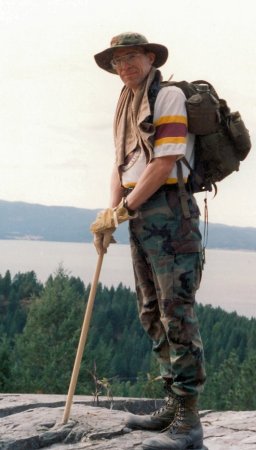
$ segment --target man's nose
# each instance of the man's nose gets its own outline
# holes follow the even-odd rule
[[[119,62],[120,68],[126,67],[131,65],[131,63],[126,59],[124,59]]]

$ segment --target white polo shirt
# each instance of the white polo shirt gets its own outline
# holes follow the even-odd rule
[[[153,120],[156,130],[153,152],[154,158],[172,155],[176,155],[178,159],[185,156],[191,167],[193,167],[194,153],[194,142],[195,136],[189,133],[187,127],[187,116],[185,104],[186,98],[183,92],[180,88],[173,86],[168,86],[161,89],[157,96],[155,104]],[[127,188],[135,186],[139,178],[147,166],[146,156],[143,150],[139,148],[132,153],[130,161],[127,165],[122,166],[122,185]],[[176,164],[166,180],[166,184],[172,184],[177,183],[177,171]],[[189,170],[182,162],[183,178],[186,183],[189,174]]]

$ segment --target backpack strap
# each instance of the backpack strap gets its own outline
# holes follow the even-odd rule
[[[179,160],[182,161],[187,168],[192,174],[193,170],[186,158],[184,156]],[[202,183],[202,179],[196,172],[195,174],[195,178],[196,182],[200,185]]]
[[[184,157],[177,161],[176,160],[177,170],[177,174],[179,190],[179,194],[182,208],[184,216],[187,219],[191,217],[188,204],[188,194],[185,186],[182,169],[181,160],[185,164],[187,168],[192,169],[185,157]],[[202,267],[203,269],[206,262],[206,257],[205,252],[208,240],[208,212],[207,195],[207,191],[205,192],[204,207],[204,228],[203,232],[202,253]]]
[[[204,227],[203,234],[202,253],[202,267],[203,269],[206,262],[206,249],[208,241],[209,222],[208,221],[208,209],[207,196],[207,192],[206,190],[204,201]]]
[[[188,194],[184,182],[182,169],[181,162],[179,159],[177,162],[176,160],[177,170],[178,185],[179,191],[179,195],[181,203],[181,205],[184,217],[187,219],[191,217],[189,208],[188,203]]]
[[[203,189],[202,187],[204,183],[204,181],[202,177],[194,170],[192,168],[189,163],[185,157],[182,157],[181,160],[188,169],[189,169],[191,175],[192,173],[193,175],[193,180],[196,184],[196,185],[201,187],[201,189],[195,190],[194,189],[193,191],[193,186],[191,186],[192,189],[191,189],[193,193],[197,192],[201,191],[200,192],[209,190],[212,191],[212,186],[214,189],[214,198],[216,195],[218,190],[215,182],[211,182],[211,189],[206,187]]]

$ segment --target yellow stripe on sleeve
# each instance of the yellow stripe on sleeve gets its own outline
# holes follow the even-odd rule
[[[163,144],[186,144],[187,140],[186,137],[166,137],[162,138],[155,140],[154,145],[155,147],[159,146]]]
[[[154,122],[154,124],[156,127],[164,124],[171,123],[178,123],[185,124],[187,127],[187,119],[185,116],[181,115],[177,115],[175,116],[162,116]]]

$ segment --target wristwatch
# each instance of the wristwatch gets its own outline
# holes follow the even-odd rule
[[[129,215],[133,215],[134,213],[134,211],[129,208],[127,202],[128,204],[127,200],[127,197],[125,197],[124,196],[123,205],[127,210]]]

